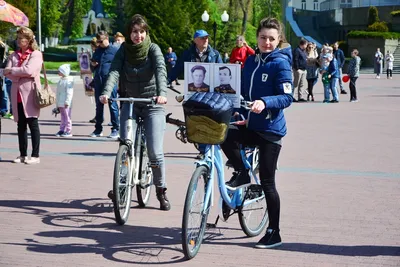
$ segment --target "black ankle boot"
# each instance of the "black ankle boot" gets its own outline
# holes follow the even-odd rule
[[[156,194],[158,201],[159,199],[160,205],[160,210],[164,210],[166,211],[170,210],[171,207],[168,199],[166,195],[166,190],[168,189],[160,187],[156,187]]]

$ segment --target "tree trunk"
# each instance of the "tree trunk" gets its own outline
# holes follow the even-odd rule
[[[70,35],[72,34],[72,25],[74,18],[74,7],[75,5],[74,0],[70,0],[69,5],[68,17],[65,31],[63,40],[63,44],[68,44]]]

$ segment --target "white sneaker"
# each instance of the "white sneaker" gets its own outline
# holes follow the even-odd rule
[[[25,163],[27,159],[27,157],[22,157],[21,156],[17,157],[17,158],[13,160],[13,163]]]
[[[25,164],[32,165],[40,163],[40,158],[38,157],[32,157],[28,160],[25,160]]]

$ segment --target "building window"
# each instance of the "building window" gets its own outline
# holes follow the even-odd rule
[[[302,0],[301,4],[301,8],[304,9],[306,9],[306,0]]]
[[[318,0],[314,0],[313,3],[314,10],[317,10],[315,11],[319,10],[319,5]]]

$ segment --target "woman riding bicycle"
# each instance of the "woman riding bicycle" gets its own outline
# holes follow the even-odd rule
[[[115,56],[110,69],[110,73],[100,99],[101,103],[107,103],[113,88],[120,80],[119,94],[123,97],[146,98],[155,98],[157,104],[163,104],[167,103],[167,74],[163,55],[159,46],[151,42],[149,34],[149,27],[143,16],[136,14],[132,18],[128,26],[127,36],[131,36],[123,43]],[[156,189],[157,199],[160,201],[160,210],[170,210],[170,203],[166,196],[165,167],[163,148],[163,143],[166,124],[165,119],[165,109],[162,105],[148,106],[139,104],[135,104],[134,113],[142,117],[146,134],[147,148],[153,174],[153,178]],[[129,115],[129,102],[122,103],[120,123],[120,135],[122,141],[126,138],[126,126]]]
[[[281,245],[281,239],[279,233],[280,200],[275,184],[275,172],[281,146],[281,140],[286,134],[286,124],[283,109],[289,107],[293,101],[292,92],[292,73],[291,69],[292,53],[290,45],[286,43],[283,26],[276,18],[266,18],[261,20],[257,30],[257,36],[258,54],[248,57],[245,63],[243,71],[241,93],[245,101],[253,101],[250,110],[242,113],[246,119],[237,122],[229,130],[227,140],[220,146],[235,169],[232,179],[226,183],[228,188],[236,188],[245,186],[250,183],[250,178],[241,158],[240,145],[250,145],[259,147],[259,172],[261,184],[266,198],[269,220],[269,224],[266,234],[257,244],[256,248],[271,248]]]

